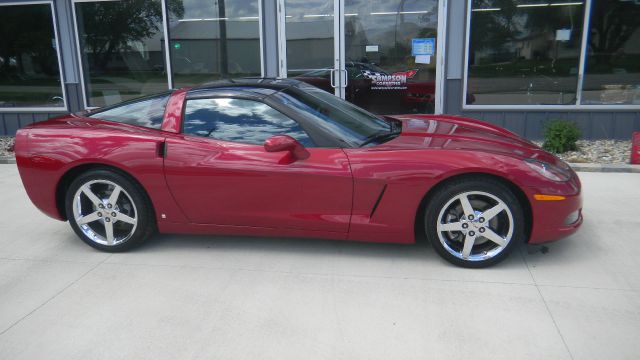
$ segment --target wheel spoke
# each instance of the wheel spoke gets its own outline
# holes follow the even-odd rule
[[[116,185],[110,195],[108,201],[109,204],[115,205],[122,190],[122,188],[121,187]]]
[[[122,213],[118,213],[116,218],[113,219],[116,221],[120,221],[134,225],[137,222],[136,219],[131,217],[127,215]]]
[[[484,237],[497,244],[498,245],[503,247],[507,245],[507,240],[499,235],[489,228],[487,227],[482,235]]]
[[[438,224],[438,231],[461,231],[463,230],[461,222],[449,222],[451,223]]]
[[[460,195],[459,198],[461,204],[465,215],[468,217],[470,215],[474,215],[475,213],[473,208],[467,196],[465,195]]]
[[[89,223],[95,221],[99,220],[100,218],[98,215],[98,211],[92,213],[81,217],[76,220],[78,225],[81,225]]]
[[[105,235],[107,242],[108,245],[113,245],[114,243],[113,224],[112,222],[106,222],[104,223],[105,227]]]
[[[84,185],[81,189],[82,189],[82,191],[90,200],[96,207],[102,203],[101,199],[96,195],[93,192],[88,185]]]
[[[466,237],[465,235],[464,243],[462,251],[462,257],[466,259],[470,256],[471,252],[472,249],[475,242],[475,237],[472,237],[467,235]]]
[[[487,221],[488,221],[493,218],[507,208],[505,206],[503,203],[498,203],[498,204],[491,208],[483,212],[481,216],[482,217]]]

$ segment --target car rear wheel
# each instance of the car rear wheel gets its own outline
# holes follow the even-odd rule
[[[65,204],[66,214],[73,229],[82,240],[91,246],[100,250],[111,252],[123,251],[140,244],[153,234],[155,223],[152,210],[146,195],[140,186],[121,174],[108,170],[100,169],[83,173],[72,182],[66,194]]]
[[[484,178],[476,180],[460,180],[446,184],[432,197],[425,214],[425,226],[426,236],[437,252],[445,259],[459,266],[476,268],[489,266],[504,260],[517,244],[524,241],[525,228],[523,211],[517,199],[510,189],[499,181]]]

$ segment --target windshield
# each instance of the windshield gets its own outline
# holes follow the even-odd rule
[[[304,86],[302,91],[290,88],[271,96],[303,116],[311,119],[316,126],[323,129],[326,133],[338,138],[351,147],[358,147],[372,138],[382,133],[390,133],[393,129],[390,123],[346,101],[315,87]]]

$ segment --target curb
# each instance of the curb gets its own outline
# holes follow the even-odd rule
[[[6,157],[2,156],[1,158],[0,156],[0,164],[15,164],[16,162],[16,161],[15,157]]]
[[[615,173],[640,173],[640,165],[622,164],[609,164],[587,163],[569,163],[573,170],[579,172],[592,172]]]
[[[587,163],[569,163],[573,170],[579,172],[591,172],[614,173],[640,173],[640,165],[622,164],[609,164]],[[0,164],[15,164],[16,160],[15,157],[0,157]]]

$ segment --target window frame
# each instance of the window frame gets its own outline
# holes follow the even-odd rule
[[[0,9],[4,6],[31,5],[35,5],[48,4],[52,14],[53,30],[53,34],[55,38],[56,50],[58,65],[60,85],[62,92],[64,107],[31,107],[25,106],[6,108],[0,107],[0,113],[25,112],[30,112],[34,113],[39,112],[65,112],[69,111],[68,100],[65,84],[65,81],[62,66],[63,68],[60,45],[60,38],[58,30],[57,17],[54,5],[53,0],[35,0],[37,1],[14,2],[0,3]]]
[[[73,28],[75,33],[74,40],[77,53],[80,79],[80,84],[82,95],[81,97],[83,102],[82,107],[86,110],[94,110],[100,108],[95,106],[88,106],[88,100],[85,80],[84,67],[82,63],[82,51],[80,45],[76,8],[76,3],[86,3],[108,1],[106,0],[71,0],[71,5]],[[162,18],[161,30],[163,38],[165,39],[163,47],[163,54],[165,69],[167,76],[167,90],[175,90],[174,85],[173,73],[171,61],[170,44],[170,37],[167,4],[167,0],[161,0]],[[265,54],[263,28],[263,6],[264,0],[258,0],[258,6],[259,50],[261,77],[265,77]],[[144,94],[140,96],[154,95],[152,94]],[[114,0],[117,1],[128,1],[126,0]],[[54,0],[45,0],[51,2]]]
[[[489,104],[483,105],[467,104],[468,79],[469,61],[469,48],[470,42],[472,6],[473,0],[467,0],[466,15],[465,38],[464,46],[463,81],[461,101],[461,109],[466,110],[512,110],[519,111],[523,110],[534,111],[547,111],[551,110],[562,111],[595,110],[627,110],[636,111],[640,110],[640,105],[630,104],[582,104],[582,90],[584,78],[591,14],[592,4],[592,0],[584,0],[583,25],[580,52],[578,66],[578,76],[576,88],[576,104],[568,105],[552,105],[548,104],[538,105],[509,105]]]
[[[187,103],[192,100],[230,99],[253,101],[259,103],[263,104],[280,113],[290,120],[295,122],[305,133],[314,144],[314,146],[310,147],[305,146],[305,148],[317,148],[319,147],[303,123],[298,118],[291,116],[272,104],[264,98],[249,95],[243,96],[238,94],[228,95],[220,94],[218,95],[194,96],[191,97],[187,96],[183,102],[181,118],[182,120],[180,126],[180,134],[189,138],[202,139],[233,144],[237,144],[247,146],[257,146],[262,147],[264,142],[261,144],[256,144],[245,142],[232,141],[213,137],[208,137],[200,136],[188,133],[185,132],[186,113]]]

